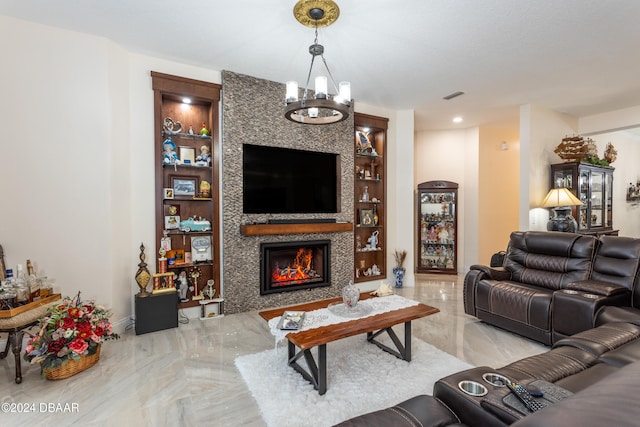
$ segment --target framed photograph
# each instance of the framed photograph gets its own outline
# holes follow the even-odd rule
[[[179,160],[185,165],[195,165],[195,148],[186,146],[180,146],[179,149]]]
[[[191,254],[193,262],[207,262],[212,260],[211,236],[201,236],[195,237],[195,236],[191,238]]]
[[[175,197],[182,196],[187,196],[194,197],[199,188],[198,183],[198,177],[177,176],[173,175],[170,176],[171,184],[173,191]]]
[[[176,215],[167,215],[164,217],[165,221],[165,230],[177,229],[179,228],[180,220],[180,216]]]
[[[373,226],[374,224],[374,220],[373,209],[366,208],[368,209],[360,209],[360,225],[363,226]]]
[[[153,287],[152,294],[157,294],[171,292],[176,292],[174,280],[174,273],[163,273],[153,274]]]
[[[174,192],[173,188],[163,188],[163,198],[166,199],[173,199],[174,197]]]
[[[185,263],[185,251],[182,249],[181,249],[174,250],[175,254],[174,253],[175,263],[176,265]]]

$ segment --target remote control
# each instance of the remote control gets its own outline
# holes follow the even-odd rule
[[[516,396],[531,412],[535,412],[549,405],[544,402],[539,401],[533,398],[525,388],[525,387],[520,384],[507,381],[506,384],[507,386]]]

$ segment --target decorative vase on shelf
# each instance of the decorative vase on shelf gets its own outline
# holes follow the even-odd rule
[[[395,277],[395,288],[399,288],[403,287],[403,282],[406,270],[404,267],[397,267],[397,266],[392,269]]]
[[[349,281],[349,283],[343,290],[343,301],[344,305],[348,308],[353,308],[356,306],[360,296],[360,290],[354,285],[352,281]]]

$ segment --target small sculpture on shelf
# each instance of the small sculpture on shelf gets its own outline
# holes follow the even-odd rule
[[[379,231],[375,230],[371,235],[368,240],[367,249],[372,250],[376,250],[377,248]]]
[[[174,165],[179,164],[179,160],[176,151],[176,146],[169,136],[163,143],[164,152],[163,155],[163,164]]]
[[[206,126],[206,122],[203,121],[202,123],[202,127],[199,133],[202,136],[208,136],[210,135],[210,131],[208,130]]]
[[[200,190],[199,197],[202,198],[210,198],[211,196],[211,184],[207,181],[204,180],[200,182]]]
[[[140,289],[137,296],[142,297],[146,297],[150,295],[146,288],[151,278],[151,275],[147,267],[145,260],[145,256],[144,252],[145,248],[143,243],[141,243],[140,248],[140,252],[139,256],[140,262],[138,265],[138,269],[135,276],[135,279]]]
[[[193,292],[193,300],[201,300],[205,298],[200,294],[198,294],[198,288],[199,290],[198,281],[202,274],[201,269],[198,267],[192,267],[189,274],[192,280],[192,282],[193,286],[189,289]]]
[[[203,145],[200,149],[200,153],[196,158],[196,165],[199,166],[209,166],[211,163],[211,157],[210,150],[208,145]]]
[[[184,270],[179,273],[177,280],[180,299],[181,302],[187,302],[188,300],[187,296],[187,292],[190,288],[187,276],[187,274]],[[192,286],[191,289],[193,289]]]
[[[191,135],[195,135],[195,133],[193,129],[193,127],[194,126],[190,125],[189,126],[188,134]]]
[[[163,129],[166,134],[170,135],[174,135],[180,133],[182,130],[182,126],[181,122],[177,121],[175,121],[171,118],[167,116],[164,120],[163,125]]]

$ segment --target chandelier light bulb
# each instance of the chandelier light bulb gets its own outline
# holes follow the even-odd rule
[[[317,76],[315,79],[315,95],[316,99],[326,99],[328,90],[327,87],[327,78],[324,76]]]
[[[295,81],[287,81],[286,84],[286,103],[289,104],[289,103],[298,101],[298,83]]]
[[[351,93],[350,82],[343,81],[339,83],[339,92],[338,96],[339,98],[339,102],[340,102],[349,106],[351,98]]]

